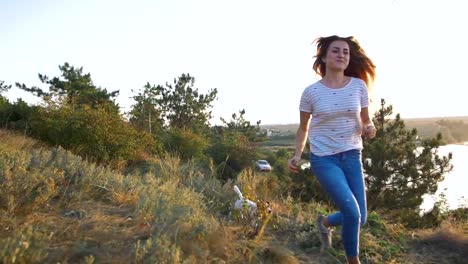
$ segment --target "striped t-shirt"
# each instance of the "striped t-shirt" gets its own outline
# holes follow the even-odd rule
[[[367,87],[364,81],[360,79],[352,77],[346,86],[339,88],[331,88],[327,87],[318,81],[305,89],[301,97],[299,111],[311,113],[312,118],[309,130],[309,139],[311,152],[318,156],[330,155],[346,151],[352,149],[362,149],[361,126],[361,121],[360,116],[361,108],[369,107],[369,99]]]

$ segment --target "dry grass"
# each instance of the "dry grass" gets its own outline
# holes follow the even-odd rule
[[[454,225],[454,224],[447,221],[441,228],[429,230],[422,230],[415,232],[411,250],[407,258],[411,259],[412,263],[427,263],[431,264],[442,263],[447,263],[460,264],[465,263],[468,258],[468,222]]]
[[[33,148],[39,147],[43,147],[46,145],[34,139],[33,139],[20,134],[9,131],[8,130],[0,129],[0,138],[8,140],[8,144],[4,144],[3,148],[4,147],[11,150],[29,150]]]
[[[286,193],[275,178],[249,170],[243,171],[235,182],[220,183],[216,178],[213,169],[200,167],[192,162],[183,162],[176,157],[153,158],[133,172],[126,175],[88,162],[62,149],[45,149],[36,142],[22,136],[0,131],[2,138],[0,148],[0,263],[275,263],[343,263],[345,259],[338,234],[334,242],[335,249],[320,254],[314,219],[318,213],[328,213],[334,209],[319,203],[299,203]],[[421,233],[408,254],[405,241],[408,233],[400,226],[390,225],[377,214],[370,214],[369,224],[362,232],[362,254],[366,263],[403,263],[409,259],[416,263],[422,259],[427,260],[437,259],[436,253],[446,252],[450,248],[462,253],[449,258],[456,262],[466,255],[466,236],[460,236],[460,232],[454,224],[450,232]],[[260,225],[257,231],[237,220],[229,213],[236,196],[233,190],[234,183],[240,187],[244,195],[260,204],[259,221]],[[264,206],[266,201],[270,202],[274,213],[268,214]],[[427,255],[427,250],[435,254]]]

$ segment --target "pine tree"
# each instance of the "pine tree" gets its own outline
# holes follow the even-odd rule
[[[84,74],[82,67],[76,68],[65,62],[64,65],[59,66],[62,76],[50,78],[43,74],[37,74],[41,82],[49,86],[47,91],[35,86],[31,87],[28,87],[24,84],[16,83],[17,87],[34,95],[41,98],[45,101],[52,102],[62,106],[67,105],[74,109],[84,106],[90,106],[94,108],[102,107],[102,105],[107,105],[108,109],[117,113],[119,109],[118,105],[115,104],[114,99],[119,93],[119,91],[108,92],[107,89],[103,89],[95,86],[92,81],[90,73]]]
[[[423,194],[434,194],[437,190],[437,184],[444,179],[444,175],[452,169],[451,161],[452,157],[451,152],[446,156],[437,155],[442,139],[440,134],[433,138],[418,140],[417,129],[407,130],[403,121],[398,113],[394,118],[390,118],[393,112],[392,106],[385,106],[385,102],[382,98],[380,110],[375,113],[373,120],[378,132],[374,139],[365,141],[363,156],[363,164],[366,175],[366,182],[368,189],[368,203],[370,209],[401,209],[418,210],[423,201]]]
[[[136,103],[132,105],[131,111],[129,113],[129,119],[130,123],[136,127],[137,129],[149,132],[151,134],[156,134],[153,132],[159,131],[164,126],[164,121],[161,116],[162,112],[162,108],[158,104],[158,100],[161,96],[161,88],[147,83],[142,90],[132,97]]]
[[[198,89],[194,88],[195,78],[187,74],[183,74],[179,77],[173,80],[173,84],[168,83],[164,86],[158,85],[156,88],[161,96],[156,99],[157,104],[161,109],[161,116],[167,125],[171,128],[197,130],[202,130],[208,128],[210,118],[212,117],[211,107],[213,102],[217,97],[217,88],[210,89],[208,93],[206,94],[199,93]]]
[[[0,94],[7,91],[11,88],[11,85],[8,85],[4,84],[4,81],[0,81]]]
[[[28,87],[24,84],[16,83],[17,87],[41,98],[43,102],[40,106],[28,107],[14,106],[15,112],[20,116],[14,120],[14,116],[8,120],[26,123],[20,127],[28,131],[29,135],[52,145],[62,147],[94,161],[110,164],[120,165],[125,162],[138,160],[148,155],[159,154],[162,148],[162,144],[154,139],[147,132],[138,131],[125,120],[119,110],[119,106],[115,102],[115,98],[119,93],[118,91],[110,92],[95,85],[92,80],[90,73],[85,74],[82,67],[76,68],[66,63],[59,67],[62,76],[50,78],[40,73],[39,78],[42,83],[48,85],[48,89],[44,90],[36,86]]]

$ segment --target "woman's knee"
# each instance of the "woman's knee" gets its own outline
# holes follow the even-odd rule
[[[366,209],[361,208],[358,206],[347,206],[344,208],[342,208],[342,211],[343,215],[347,222],[359,223],[360,226],[363,226],[367,221],[367,213]]]
[[[362,215],[358,207],[354,206],[349,206],[347,207],[342,209],[342,213],[345,221],[349,223],[361,223],[362,219]]]

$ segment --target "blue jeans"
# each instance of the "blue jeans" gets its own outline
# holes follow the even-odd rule
[[[361,157],[361,150],[355,149],[343,152],[326,156],[318,156],[311,153],[310,158],[311,167],[314,174],[321,185],[339,209],[340,211],[328,216],[328,222],[333,226],[342,225],[342,238],[346,255],[351,257],[358,256],[360,227],[366,222],[366,197]]]

